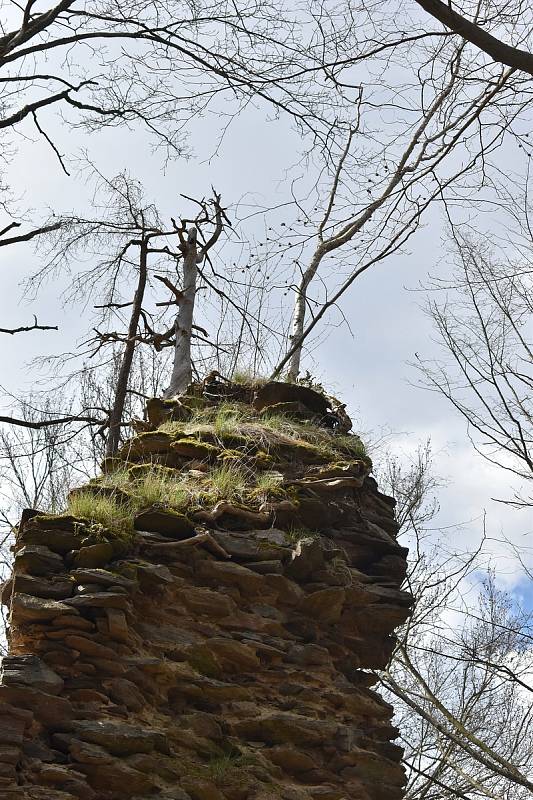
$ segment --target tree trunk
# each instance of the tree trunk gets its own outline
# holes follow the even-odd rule
[[[289,359],[289,365],[287,373],[287,380],[294,383],[297,379],[300,371],[304,328],[307,293],[308,286],[315,275],[317,271],[322,257],[322,253],[319,246],[308,268],[304,271],[297,289],[291,327],[291,334],[289,338],[289,342],[288,353],[292,353]]]
[[[106,446],[106,457],[113,456],[117,450],[120,440],[120,427],[122,420],[130,373],[136,345],[135,339],[137,332],[147,279],[147,257],[148,241],[143,238],[140,245],[139,274],[138,283],[133,302],[133,306],[128,329],[128,336],[119,371],[113,406],[109,418],[109,431]]]
[[[179,303],[179,308],[175,324],[175,344],[173,369],[169,386],[164,395],[167,398],[183,393],[192,381],[191,338],[196,290],[198,253],[197,248],[197,229],[193,226],[189,231],[184,255],[183,270],[183,291]]]

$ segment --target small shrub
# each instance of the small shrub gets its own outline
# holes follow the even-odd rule
[[[219,786],[238,783],[248,779],[250,768],[256,765],[257,761],[256,757],[245,754],[241,754],[237,751],[233,750],[232,752],[214,755],[204,764],[195,763],[190,765],[188,770],[188,774],[200,778],[206,778]]]
[[[252,758],[238,754],[224,754],[212,758],[205,766],[206,773],[214,783],[219,785],[227,782],[234,781],[240,777],[244,777],[243,772],[254,763]]]
[[[335,556],[329,563],[329,571],[340,579],[343,585],[348,586],[353,585],[353,576],[346,558],[339,556]]]

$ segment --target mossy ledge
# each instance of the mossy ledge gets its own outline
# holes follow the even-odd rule
[[[376,678],[368,671],[385,667],[394,646],[393,630],[408,618],[411,597],[400,589],[405,572],[406,550],[397,544],[393,500],[381,494],[371,474],[371,462],[341,405],[308,388],[279,383],[235,384],[214,379],[193,386],[182,398],[149,401],[145,419],[136,423],[137,433],[104,465],[101,476],[72,491],[65,515],[24,512],[16,537],[13,574],[3,587],[2,600],[9,607],[9,655],[3,662],[0,689],[0,794],[24,800],[401,800],[404,783],[400,748],[393,742],[392,709],[371,687]]]

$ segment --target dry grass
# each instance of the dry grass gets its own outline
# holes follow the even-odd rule
[[[245,415],[242,408],[235,404],[223,403],[216,410],[213,421],[213,428],[216,435],[222,437],[234,434],[239,434],[239,429],[245,419]]]
[[[257,758],[249,755],[241,754],[237,752],[231,752],[212,756],[207,763],[203,764],[194,763],[190,765],[187,773],[199,778],[206,778],[212,781],[219,786],[224,786],[228,784],[239,784],[246,780],[249,780],[249,770],[258,763]]]
[[[320,533],[304,527],[291,526],[285,533],[287,540],[290,544],[296,545],[300,541],[308,539],[315,539],[320,537]]]
[[[134,511],[133,506],[118,502],[112,497],[82,491],[69,498],[67,512],[76,517],[88,520],[92,526],[100,526],[108,531],[117,538],[128,538],[132,535],[133,526],[132,519]]]
[[[156,504],[161,504],[177,509],[183,508],[187,503],[189,499],[189,492],[181,480],[173,479],[154,470],[153,472],[148,472],[139,480],[135,482],[133,489],[135,496],[143,506],[148,506]]]
[[[170,435],[171,437],[178,438],[182,437],[187,427],[184,422],[168,421],[162,423],[157,430]]]
[[[305,461],[313,458],[313,451],[323,459],[334,462],[346,459],[367,459],[366,449],[358,436],[338,434],[315,425],[295,421],[280,415],[259,416],[247,404],[223,403],[219,405],[197,410],[190,422],[166,422],[159,429],[175,437],[192,436],[199,439],[219,440],[220,444],[231,448],[227,461],[213,465],[202,475],[192,475],[154,465],[146,464],[146,470],[119,469],[101,476],[97,483],[103,487],[117,490],[117,497],[99,495],[92,492],[80,492],[69,500],[68,513],[87,519],[91,524],[100,525],[116,535],[128,535],[132,530],[132,519],[135,513],[143,508],[156,504],[178,511],[190,511],[215,504],[221,500],[248,504],[254,506],[271,498],[284,496],[283,476],[273,471],[258,472],[247,457],[257,453],[283,453],[291,447],[308,449],[308,453],[304,453]],[[124,494],[131,499],[123,502]],[[298,531],[300,539],[304,532]]]
[[[368,459],[366,448],[358,436],[347,434],[336,434],[331,430],[319,427],[312,423],[299,422],[282,415],[270,414],[259,416],[248,406],[232,403],[223,403],[218,406],[210,407],[196,411],[192,419],[186,423],[165,423],[159,428],[173,436],[195,436],[212,440],[214,436],[223,446],[225,437],[233,439],[231,447],[236,447],[244,453],[250,454],[259,450],[275,452],[276,447],[307,446],[314,448],[320,456],[334,461],[341,458]],[[243,442],[233,441],[240,438]]]
[[[244,499],[250,489],[254,486],[253,476],[249,474],[237,464],[229,463],[215,467],[207,473],[203,484],[205,488],[204,491],[207,500],[216,502],[222,499],[229,501],[240,501]]]
[[[255,486],[253,492],[254,496],[261,500],[265,501],[270,498],[287,494],[283,488],[283,477],[280,473],[267,471],[255,476]]]
[[[232,382],[244,386],[254,388],[258,388],[268,382],[268,378],[264,376],[255,375],[250,369],[236,367],[231,377]]]

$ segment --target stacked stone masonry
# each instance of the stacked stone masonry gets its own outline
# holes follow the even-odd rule
[[[191,507],[185,515],[159,505],[136,512],[133,535],[127,539],[104,534],[87,520],[25,511],[16,536],[13,574],[3,587],[3,601],[9,610],[9,655],[3,659],[0,692],[0,798],[13,800],[401,800],[405,778],[390,706],[371,687],[377,680],[371,671],[386,667],[394,645],[393,630],[408,618],[411,597],[399,589],[405,574],[406,551],[397,544],[393,501],[379,492],[365,457],[332,462],[323,451],[277,437],[241,457],[281,477],[278,494],[253,505],[218,500],[214,506]],[[152,402],[148,420],[107,469],[132,468],[132,477],[144,467],[173,470],[180,481],[199,477],[239,448],[238,436],[187,430],[184,403]],[[320,427],[321,412],[309,408],[309,397],[275,404],[277,413],[297,416],[303,425]],[[174,432],[155,430],[164,419],[179,419]],[[257,428],[265,411],[256,404]],[[335,441],[335,425],[322,432]],[[95,479],[88,490],[105,492]],[[201,402],[217,405],[221,398],[209,397]]]

